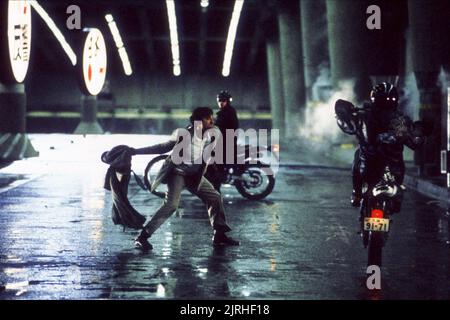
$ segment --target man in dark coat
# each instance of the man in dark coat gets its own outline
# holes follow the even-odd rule
[[[237,130],[239,127],[239,123],[237,115],[235,108],[231,105],[232,99],[231,94],[227,91],[221,91],[217,96],[217,102],[220,109],[217,113],[216,118],[216,125],[221,131],[223,136],[225,137],[226,129],[230,129]]]
[[[357,108],[348,101],[340,100],[336,102],[335,108],[338,119],[338,124],[344,132],[357,136],[359,146],[355,153],[352,171],[353,185],[351,204],[357,208],[360,204],[362,197],[362,189],[364,181],[373,186],[386,166],[389,167],[397,182],[402,185],[405,172],[405,166],[403,158],[403,150],[405,145],[414,150],[418,148],[424,143],[425,135],[422,122],[414,122],[399,110],[397,89],[391,83],[383,82],[373,87],[370,95],[371,103],[365,103],[362,108]],[[400,203],[397,203],[394,211],[400,211]]]
[[[232,152],[230,144],[227,147],[226,130],[237,130],[239,127],[239,122],[235,108],[231,105],[232,97],[228,91],[221,91],[217,96],[217,103],[219,107],[219,110],[216,115],[216,125],[222,133],[223,143],[223,152],[222,152],[224,164],[217,164],[209,169],[207,176],[213,184],[215,189],[220,192],[220,187],[224,177],[227,166],[226,165],[227,153],[233,152],[233,161],[236,163],[237,141],[237,136],[235,135],[233,139],[233,147]]]

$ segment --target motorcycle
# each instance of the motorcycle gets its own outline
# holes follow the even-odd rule
[[[382,249],[387,240],[392,221],[391,216],[394,212],[399,212],[401,204],[403,191],[405,187],[395,181],[395,177],[389,167],[389,157],[384,150],[383,146],[396,143],[396,137],[394,132],[387,132],[378,135],[376,145],[371,146],[370,151],[377,160],[377,165],[372,170],[370,181],[366,181],[363,186],[362,200],[360,206],[360,233],[362,237],[364,247],[368,249],[368,266],[374,265],[381,266],[382,258]],[[347,101],[342,100],[338,100],[335,105],[335,110],[338,126],[345,133],[351,135],[365,136],[365,128],[360,114],[364,114],[365,110],[357,108]],[[413,130],[422,130],[422,123],[418,121],[412,124]]]
[[[405,187],[396,183],[395,178],[387,165],[379,182],[374,185],[369,185],[366,183],[363,189],[363,195],[360,207],[360,217],[361,229],[360,233],[362,237],[364,247],[368,249],[368,266],[375,265],[381,267],[382,259],[382,249],[387,241],[392,222],[391,216],[394,212],[398,212],[401,203],[403,191]]]
[[[244,197],[250,200],[261,200],[268,196],[273,191],[275,184],[275,173],[271,167],[271,161],[265,161],[269,158],[279,162],[279,145],[274,145],[267,148],[261,146],[257,147],[253,147],[248,144],[238,149],[237,159],[241,159],[240,164],[228,165],[225,167],[225,171],[222,177],[222,184],[234,186],[239,193]],[[164,154],[153,158],[148,164],[144,172],[144,183],[148,190],[152,190],[150,187],[166,158],[171,155]],[[160,185],[158,188],[150,192],[159,197],[164,199],[167,189],[166,185]],[[254,148],[257,148],[256,153]]]

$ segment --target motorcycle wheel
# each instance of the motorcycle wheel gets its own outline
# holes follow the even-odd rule
[[[259,200],[263,199],[269,195],[273,190],[275,183],[275,179],[273,174],[269,174],[264,171],[270,170],[270,168],[263,168],[256,166],[250,166],[245,169],[241,176],[242,180],[235,180],[235,186],[238,192],[244,197],[250,200]]]
[[[153,191],[150,191],[151,190],[151,186],[156,177],[156,176],[164,162],[167,157],[167,155],[161,155],[154,158],[150,161],[145,169],[144,174],[144,183],[147,188],[151,193],[161,198],[165,197],[166,190],[164,190],[164,186],[160,185],[158,188]]]
[[[382,235],[378,232],[374,232],[369,236],[368,253],[368,266],[372,265],[376,265],[380,267],[381,267],[382,259],[382,254],[383,240]]]

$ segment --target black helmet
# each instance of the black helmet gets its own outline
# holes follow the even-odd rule
[[[370,94],[370,98],[372,103],[376,106],[385,109],[395,109],[398,105],[398,101],[399,99],[397,89],[392,84],[385,82],[375,85]]]
[[[218,101],[223,100],[228,100],[226,101],[230,102],[232,101],[232,97],[230,93],[228,91],[224,90],[225,91],[221,91],[218,95],[217,93],[217,99]]]

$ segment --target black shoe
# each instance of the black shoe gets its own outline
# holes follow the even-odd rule
[[[214,237],[213,238],[213,245],[216,246],[239,246],[240,244],[240,242],[229,237],[224,234],[226,233],[215,233]]]
[[[149,235],[143,230],[135,240],[134,242],[135,246],[135,248],[139,249],[143,251],[148,251],[153,249],[152,245],[148,242]]]

